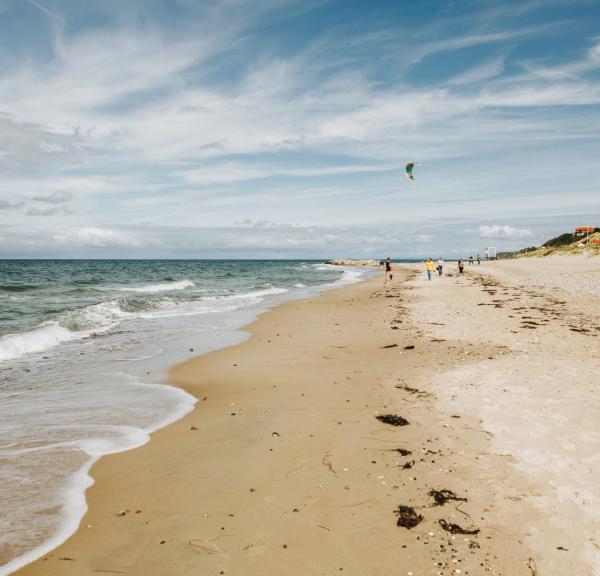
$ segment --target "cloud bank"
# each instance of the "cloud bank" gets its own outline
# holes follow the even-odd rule
[[[263,253],[286,245],[297,253],[325,253],[341,237],[357,250],[376,249],[371,237],[394,243],[393,230],[403,230],[403,248],[414,250],[443,236],[449,250],[464,249],[464,235],[517,243],[538,238],[540,217],[554,218],[556,233],[564,230],[570,213],[598,213],[595,167],[600,150],[600,40],[593,26],[600,12],[592,3],[554,2],[552,10],[537,1],[457,4],[450,13],[445,1],[349,10],[346,2],[251,1],[87,3],[64,0],[53,2],[5,2],[0,33],[0,223],[25,251],[36,244],[36,229],[51,243],[40,249],[116,249],[109,254],[137,254],[167,227],[177,239],[196,230],[219,228],[221,240],[235,237],[242,254]],[[416,181],[407,182],[401,173],[406,160],[421,161]],[[293,228],[322,231],[311,238],[297,231],[277,238],[274,233]],[[357,243],[343,230],[373,230]],[[532,218],[516,227],[509,223],[525,214]],[[185,242],[178,242],[171,254],[185,253]],[[468,221],[468,233],[450,223]]]

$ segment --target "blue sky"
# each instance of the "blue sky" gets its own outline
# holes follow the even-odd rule
[[[576,225],[600,225],[600,199],[597,176],[600,154],[600,2],[568,0],[475,1],[177,0],[104,1],[0,0],[0,257],[192,257],[467,256],[491,246],[507,249],[537,244]],[[414,183],[403,178],[403,164],[418,160]]]

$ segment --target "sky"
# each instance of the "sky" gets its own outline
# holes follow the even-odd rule
[[[596,0],[444,0],[138,0],[0,0],[0,258],[192,258],[465,257],[493,246],[502,251],[538,244],[577,225],[600,226],[599,162],[600,154],[600,3]],[[416,160],[415,181],[404,178],[404,164]]]

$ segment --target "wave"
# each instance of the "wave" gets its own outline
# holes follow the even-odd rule
[[[13,359],[30,353],[41,352],[57,345],[63,342],[76,339],[78,336],[67,328],[59,325],[57,321],[40,326],[26,333],[18,334],[10,334],[0,337],[0,361]]]
[[[363,268],[351,267],[345,267],[337,265],[325,264],[313,264],[312,266],[319,271],[332,271],[341,273],[339,278],[332,282],[334,286],[350,284],[360,281],[369,271]]]
[[[123,319],[131,317],[133,315],[122,308],[119,300],[111,300],[62,313],[59,320],[59,324],[70,331],[85,336],[95,333],[100,333],[105,332],[113,328],[120,323]]]
[[[35,285],[25,284],[7,284],[3,285],[0,285],[0,291],[7,292],[23,292],[35,290],[39,289],[39,286]]]
[[[231,311],[241,307],[251,306],[260,302],[267,296],[287,293],[287,289],[275,287],[218,297],[207,297],[196,300],[178,303],[167,297],[160,300],[146,300],[141,297],[132,299],[115,299],[64,312],[55,320],[43,324],[25,333],[10,334],[0,337],[0,361],[11,360],[28,354],[43,352],[64,342],[106,333],[117,327],[122,321],[130,319],[149,319],[206,314]],[[186,286],[194,284],[188,281],[175,283],[179,285],[189,282]]]
[[[344,269],[341,278],[337,282],[340,284],[348,284],[357,282],[364,277],[365,273],[363,270],[355,269]]]
[[[120,288],[120,291],[128,292],[149,293],[156,293],[166,291],[183,290],[187,288],[194,287],[195,285],[191,280],[183,280],[166,284],[153,284],[145,286],[135,287]]]
[[[77,530],[83,517],[88,509],[85,493],[94,483],[89,470],[103,455],[121,452],[144,445],[149,441],[151,433],[182,418],[191,411],[198,400],[181,389],[169,385],[149,384],[128,377],[129,385],[138,387],[146,392],[154,390],[173,397],[177,397],[178,401],[167,414],[150,425],[138,427],[134,426],[118,425],[95,426],[95,428],[110,430],[114,433],[112,438],[92,437],[85,437],[62,443],[62,449],[80,449],[88,455],[88,461],[77,470],[70,474],[61,490],[60,496],[62,503],[60,512],[61,520],[53,535],[34,548],[0,566],[0,576],[6,576],[57,548]],[[56,444],[41,449],[56,449],[61,447]]]
[[[269,288],[232,295],[226,298],[239,299],[255,299],[270,295],[282,294],[288,292],[288,290],[284,288],[273,287]]]
[[[28,354],[43,352],[65,342],[85,338],[106,332],[117,326],[123,319],[134,316],[132,314],[122,310],[118,301],[113,300],[62,313],[56,320],[43,323],[27,332],[10,334],[0,337],[0,361],[11,360]]]

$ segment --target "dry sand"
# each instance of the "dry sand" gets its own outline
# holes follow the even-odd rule
[[[411,266],[402,271],[393,286],[382,286],[380,278],[334,291],[308,301],[288,303],[263,315],[249,329],[253,337],[244,344],[191,360],[172,371],[173,381],[200,398],[196,409],[184,419],[152,435],[150,443],[139,449],[103,458],[91,471],[97,483],[88,491],[89,509],[78,532],[58,549],[17,573],[23,575],[125,574],[130,575],[322,575],[339,574],[362,575],[592,575],[597,557],[600,490],[597,470],[600,408],[597,399],[599,307],[591,292],[584,306],[577,292],[561,292],[552,283],[533,287],[539,280],[525,259],[514,263],[487,263],[459,278],[456,274],[428,281]],[[410,529],[396,525],[400,505],[413,507],[422,522]],[[450,490],[466,500],[436,505],[430,490]],[[478,531],[475,535],[453,534],[444,530],[439,521]],[[409,424],[395,427],[375,418],[387,414],[402,416]],[[559,265],[560,275],[573,263]]]

